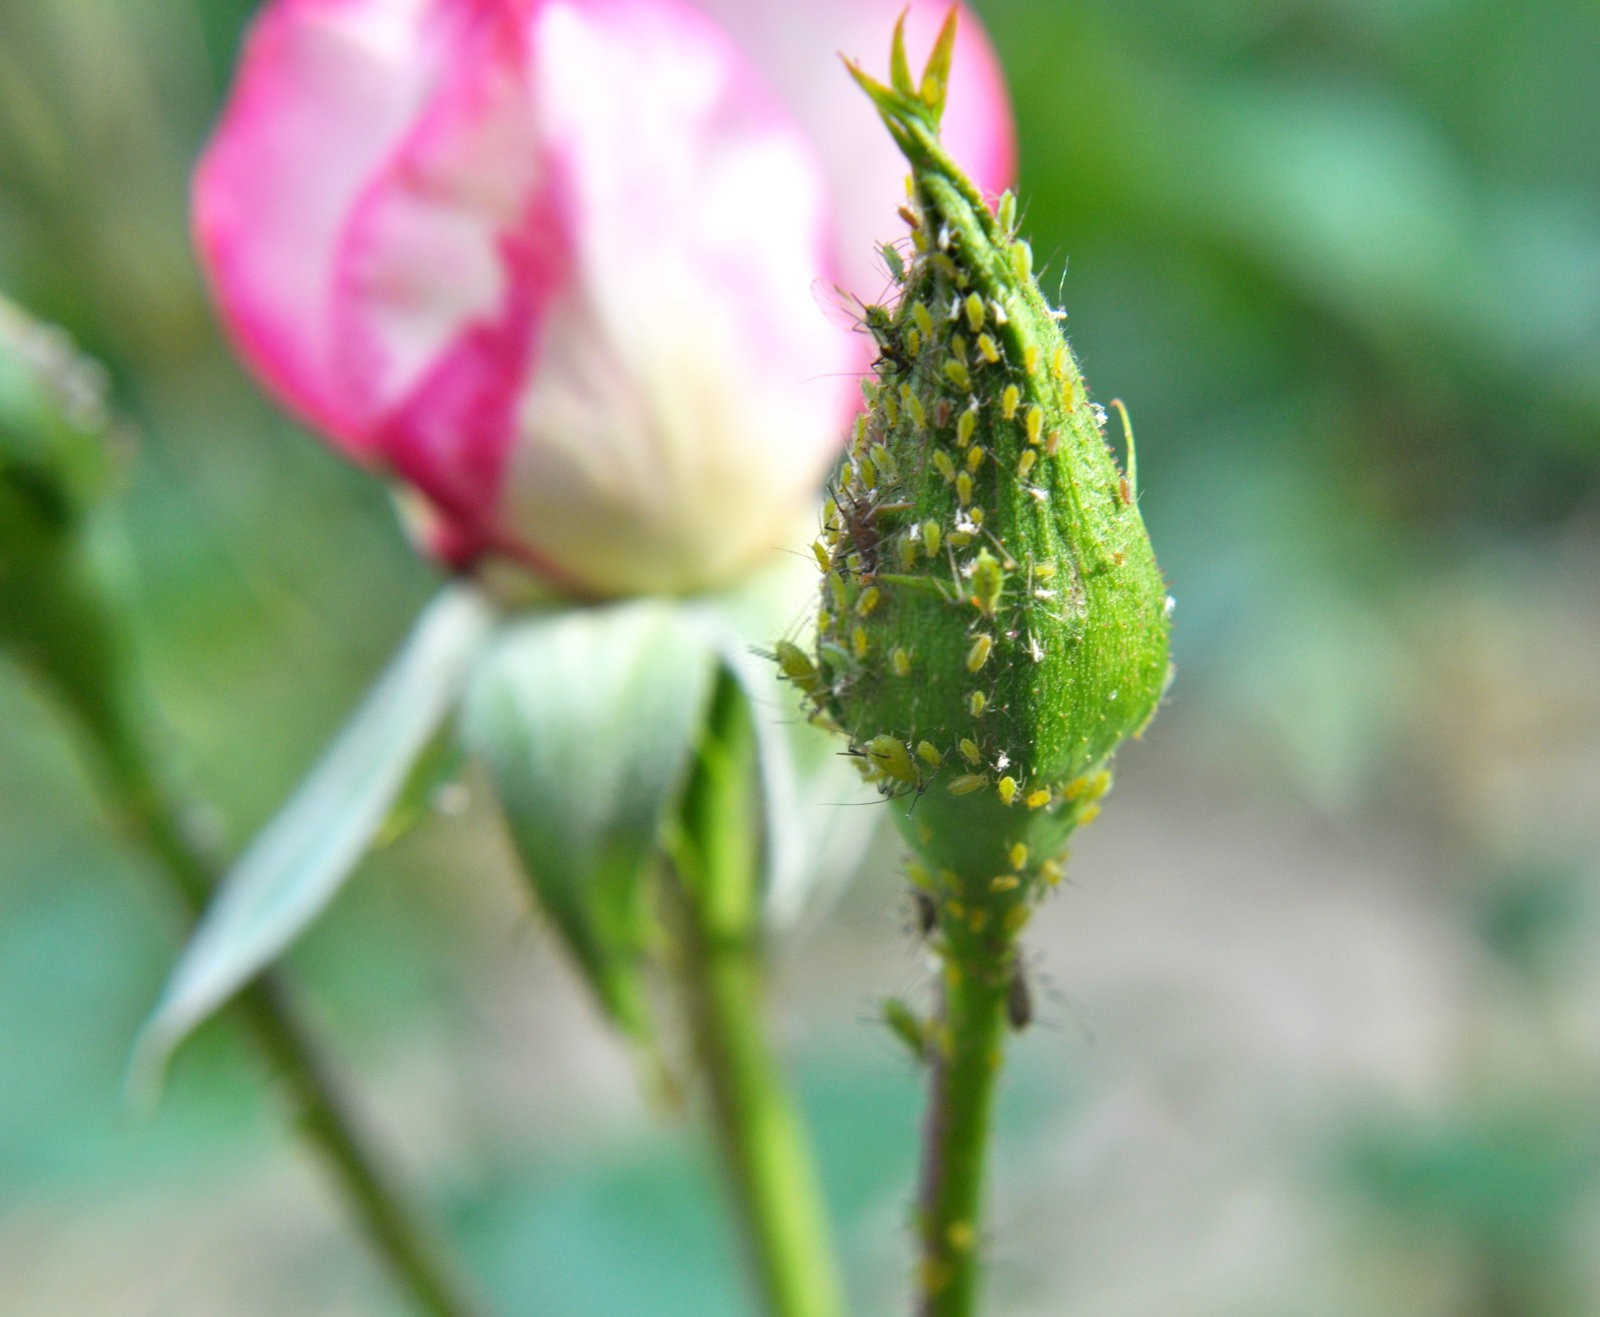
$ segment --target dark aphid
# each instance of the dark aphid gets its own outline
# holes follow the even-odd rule
[[[1033,1017],[1032,993],[1020,960],[1013,966],[1007,989],[1006,1007],[1009,1024],[1014,1031],[1021,1031],[1029,1025]]]
[[[879,507],[873,500],[861,498],[848,488],[837,487],[828,491],[837,506],[851,550],[860,555],[860,577],[869,578],[876,573],[880,535],[876,522]]]
[[[874,369],[885,362],[899,370],[904,371],[911,369],[911,359],[888,311],[880,305],[865,305],[863,309],[862,322],[872,335],[878,348],[879,356],[873,364]]]
[[[932,935],[937,923],[937,907],[931,895],[919,890],[913,890],[911,894],[914,906],[919,936],[925,939]]]

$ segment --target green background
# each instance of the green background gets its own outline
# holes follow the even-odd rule
[[[1097,396],[1127,399],[1138,430],[1145,515],[1176,598],[1178,684],[1028,944],[1040,1022],[1012,1049],[987,1250],[995,1314],[1586,1314],[1600,1306],[1600,24],[1588,0],[1239,0],[1049,5],[981,4],[1012,81],[1021,128],[1025,225]],[[184,773],[235,848],[268,816],[369,681],[436,582],[403,541],[383,488],[302,436],[262,399],[221,344],[185,236],[186,175],[227,84],[245,3],[0,3],[0,289],[104,359],[140,447],[122,472],[122,526],[144,653]],[[0,1312],[188,1314],[401,1312],[283,1123],[254,1061],[226,1026],[211,1026],[183,1053],[160,1113],[143,1123],[120,1103],[120,1066],[174,952],[179,920],[155,873],[120,842],[60,712],[18,667],[0,670]],[[524,897],[481,789],[465,814],[433,820],[373,858],[290,960],[374,1119],[506,1312],[712,1314],[748,1312],[709,1159],[693,1126],[652,1110]],[[814,1123],[858,1312],[895,1311],[903,1289],[918,1080],[875,1019],[881,997],[929,986],[886,844],[837,905],[784,943],[777,1016]]]

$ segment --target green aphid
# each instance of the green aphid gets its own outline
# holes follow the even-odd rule
[[[883,1004],[883,1020],[890,1030],[908,1049],[914,1059],[920,1063],[927,1059],[927,1041],[925,1023],[904,1002],[896,998],[889,998]]]
[[[890,735],[878,735],[868,740],[863,748],[869,761],[887,777],[902,784],[915,786],[920,784],[920,777],[914,762],[904,742]]]
[[[905,268],[900,252],[891,244],[885,243],[880,246],[880,254],[891,277],[897,284],[905,282]]]
[[[971,602],[987,617],[993,617],[998,607],[1004,590],[1006,575],[998,559],[985,547],[980,549],[971,569]]]
[[[781,674],[807,695],[816,695],[821,689],[822,683],[819,671],[809,655],[798,646],[788,640],[779,640],[775,646],[776,658]]]

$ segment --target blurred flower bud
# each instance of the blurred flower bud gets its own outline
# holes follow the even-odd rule
[[[105,372],[98,363],[79,354],[63,331],[36,321],[0,297],[0,582],[24,570],[23,563],[35,553],[55,550],[71,533],[102,491],[109,466],[106,440],[113,426],[105,405]]]
[[[919,84],[912,84],[901,31],[896,33],[891,87],[853,70],[913,168],[909,258],[892,307],[867,306],[862,318],[879,351],[868,403],[836,479],[816,553],[825,573],[816,657],[786,652],[786,672],[849,737],[864,771],[898,802],[897,820],[909,843],[932,865],[1011,890],[1051,877],[1068,832],[1091,816],[1110,781],[1105,767],[1120,741],[1141,729],[1155,710],[1168,674],[1167,594],[1138,510],[1131,435],[1124,471],[1107,448],[1104,410],[1089,401],[1080,371],[1034,278],[1028,246],[1014,232],[1014,200],[1003,195],[995,212],[942,148],[937,135],[952,51],[953,15]]]
[[[787,537],[837,450],[851,401],[858,346],[824,311],[834,274],[824,175],[813,144],[729,38],[708,18],[676,0],[274,0],[253,27],[230,104],[195,178],[195,233],[224,317],[246,357],[278,395],[354,457],[395,471],[431,505],[434,551],[463,567],[489,554],[515,560],[560,589],[578,595],[687,591],[729,580]]]

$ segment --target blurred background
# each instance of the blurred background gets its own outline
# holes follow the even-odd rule
[[[1151,733],[1120,756],[1118,790],[1027,940],[1038,1019],[1010,1053],[986,1249],[994,1314],[1582,1315],[1600,1308],[1600,12],[1589,0],[1164,0],[1043,4],[979,3],[1011,77],[1021,129],[1025,223],[1098,397],[1128,399],[1139,437],[1143,508],[1176,598],[1178,684]],[[184,772],[233,849],[269,816],[390,652],[437,581],[403,541],[384,490],[301,435],[257,393],[222,345],[188,251],[186,174],[225,90],[247,2],[0,1],[0,291],[65,328],[110,367],[114,399],[139,432],[121,516],[146,659]],[[63,714],[18,668],[0,666],[0,1313],[402,1313],[230,1026],[212,1024],[182,1053],[158,1115],[135,1120],[119,1093],[129,1043],[171,962],[182,923],[157,874],[118,838]],[[289,961],[370,1114],[506,1313],[718,1315],[748,1312],[709,1157],[693,1126],[660,1118],[528,904],[492,813],[479,804],[427,823],[371,859]],[[876,1019],[882,998],[928,991],[891,845],[883,841],[837,906],[784,944],[776,1012],[813,1127],[859,1313],[897,1311],[904,1293],[919,1077]]]

